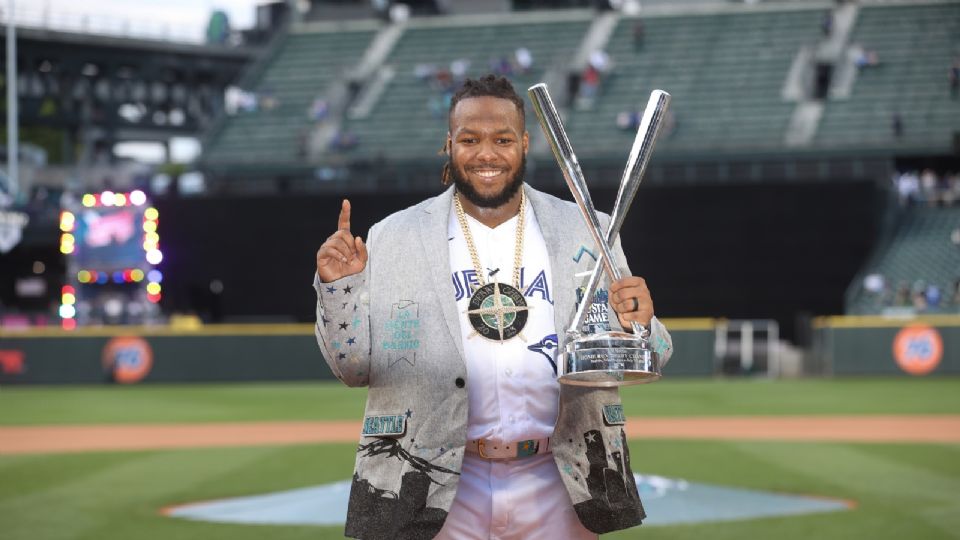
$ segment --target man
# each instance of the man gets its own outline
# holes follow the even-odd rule
[[[536,191],[522,183],[528,142],[523,102],[506,79],[489,75],[479,80],[467,80],[451,101],[443,182],[455,184],[444,193],[392,215],[371,228],[367,243],[350,231],[350,203],[343,200],[337,231],[326,240],[317,253],[317,340],[333,373],[348,386],[370,386],[349,503],[346,535],[363,539],[582,538],[639,524],[644,515],[629,464],[618,390],[560,386],[556,378],[557,351],[578,303],[577,293],[594,261],[585,251],[597,251],[575,205]],[[672,350],[669,334],[654,317],[653,301],[643,279],[631,276],[603,287],[593,299],[588,323],[594,329],[609,328],[609,306],[621,328],[633,321],[652,325],[652,343],[665,364]],[[618,242],[615,249],[616,265],[627,268]]]

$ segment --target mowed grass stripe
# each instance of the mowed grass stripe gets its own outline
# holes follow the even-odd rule
[[[337,382],[158,385],[121,386],[0,387],[0,425],[204,422],[296,420],[357,420],[361,418],[366,395],[366,389],[348,388]],[[655,384],[622,388],[621,393],[626,413],[631,417],[876,414],[960,414],[960,377],[921,378],[887,377],[772,381],[732,379],[666,379]]]
[[[960,446],[928,446],[906,445],[897,449],[883,445],[837,444],[800,444],[785,451],[771,452],[760,446],[740,442],[741,451],[752,455],[754,463],[764,461],[806,476],[823,487],[822,491],[857,500],[860,510],[876,515],[878,519],[870,524],[869,530],[858,531],[865,539],[879,533],[878,527],[882,526],[889,530],[903,530],[905,537],[923,538],[949,531],[960,532],[956,527],[960,513],[960,477],[957,473],[955,463],[960,454]],[[927,515],[920,510],[937,509],[934,513]],[[904,501],[910,501],[910,508],[904,505]]]
[[[638,539],[704,538],[738,540],[745,538],[775,538],[779,540],[868,538],[873,539],[915,538],[934,539],[957,538],[960,534],[960,498],[960,472],[957,468],[960,447],[953,445],[907,445],[752,442],[637,441],[631,444],[632,462],[643,463],[643,471],[694,481],[789,493],[835,497],[856,502],[856,508],[846,512],[722,523],[631,530],[609,535],[604,538]]]
[[[621,392],[625,408],[630,415],[655,416],[709,416],[879,414],[936,414],[960,412],[960,377],[917,378],[911,377],[865,377],[852,378],[781,380],[759,379],[666,379],[659,383],[623,388]]]
[[[163,506],[269,492],[349,479],[356,450],[355,445],[313,445],[292,447],[244,448],[17,457],[0,457],[0,519],[5,540],[63,539],[104,540],[191,538],[252,540],[266,537],[275,540],[342,538],[342,528],[224,525],[171,519],[158,514]],[[642,527],[602,537],[606,539],[648,539],[706,538],[715,539],[774,538],[778,540],[871,538],[881,540],[911,538],[938,539],[957,538],[960,500],[950,494],[960,493],[959,446],[897,444],[893,445],[700,441],[634,441],[630,446],[635,471],[700,482],[843,498],[857,501],[857,507],[848,512],[666,527]]]
[[[187,522],[161,516],[161,509],[170,505],[298,487],[349,478],[355,449],[352,445],[333,445],[322,448],[248,448],[219,451],[207,450],[123,453],[99,453],[69,456],[52,456],[31,460],[18,460],[13,468],[5,457],[0,462],[6,474],[0,489],[0,519],[5,539],[82,539],[243,538],[262,538],[264,528]],[[317,538],[317,528],[281,527],[301,531],[290,538]],[[343,535],[339,530],[331,529],[319,537],[337,538]],[[47,478],[46,482],[36,482],[37,477]]]
[[[0,425],[195,422],[300,420],[355,420],[361,417],[366,394],[365,390],[348,388],[336,382],[296,383],[214,384],[113,386],[5,387],[0,390],[0,409],[13,412],[0,418]]]

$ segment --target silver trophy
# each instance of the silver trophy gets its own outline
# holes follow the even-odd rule
[[[599,248],[600,254],[583,294],[578,310],[566,331],[565,344],[558,367],[558,378],[562,384],[598,387],[610,387],[654,382],[661,377],[658,355],[649,345],[650,329],[635,322],[631,324],[633,333],[610,331],[593,334],[584,334],[582,328],[588,310],[600,281],[601,271],[605,271],[612,282],[621,279],[621,272],[613,262],[611,247],[615,241],[644,174],[670,101],[670,95],[662,90],[654,90],[651,94],[644,112],[623,174],[608,230],[604,234],[579,164],[545,84],[541,83],[528,88],[528,92],[540,123],[563,175]]]

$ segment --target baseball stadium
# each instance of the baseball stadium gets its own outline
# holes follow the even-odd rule
[[[0,153],[0,540],[434,538],[471,538],[582,538],[561,524],[568,513],[603,539],[946,539],[960,536],[960,0],[225,0],[221,2],[2,1],[3,129]],[[443,525],[454,521],[471,458],[507,468],[546,458],[568,512],[554,512],[545,490],[514,488],[507,514],[530,527],[465,535]],[[466,189],[505,174],[457,164],[475,143],[478,155],[511,156],[510,121],[526,132],[514,163],[518,222],[507,229],[504,252],[514,274],[478,262],[494,240],[474,236],[480,197]],[[498,398],[497,425],[510,426],[560,395],[555,434],[486,440],[517,445],[507,456],[473,440],[478,388],[477,340],[494,351],[515,347],[534,368],[495,361]],[[486,125],[463,112],[482,103],[506,101],[499,81],[509,81],[525,107],[495,126],[496,150],[483,149]],[[436,242],[420,244],[406,208],[430,208],[433,200],[448,203]],[[374,459],[403,471],[393,484],[373,470]],[[544,273],[523,257],[540,248],[549,256]],[[567,201],[561,220],[543,210],[558,198]],[[547,383],[521,379],[535,369],[547,374]],[[368,364],[355,360],[366,344]]]

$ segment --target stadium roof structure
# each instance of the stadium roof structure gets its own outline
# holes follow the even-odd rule
[[[191,44],[60,31],[25,27],[17,29],[19,120],[22,126],[51,126],[72,131],[93,128],[110,133],[113,139],[164,139],[173,134],[197,135],[210,124],[221,110],[224,90],[258,54],[257,48]],[[6,51],[6,39],[0,39],[0,49]],[[0,34],[6,36],[6,27],[1,27]]]

